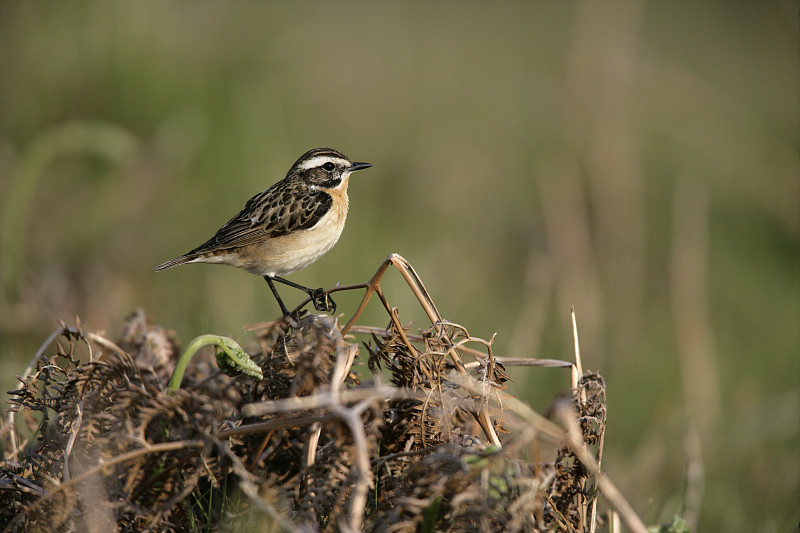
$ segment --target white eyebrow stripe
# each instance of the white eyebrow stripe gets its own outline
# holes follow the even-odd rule
[[[331,156],[316,156],[300,164],[298,168],[305,170],[313,168],[319,167],[328,162],[334,163],[335,165],[347,167],[351,165],[351,164],[348,160],[337,157]]]

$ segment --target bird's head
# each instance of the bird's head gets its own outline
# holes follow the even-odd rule
[[[342,153],[336,150],[328,148],[316,148],[305,153],[297,160],[289,171],[289,175],[297,176],[310,187],[322,189],[338,189],[345,183],[352,172],[371,167],[371,163],[353,162]]]

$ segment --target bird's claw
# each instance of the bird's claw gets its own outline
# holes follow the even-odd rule
[[[317,311],[334,313],[336,309],[336,305],[334,301],[327,292],[320,288],[311,291],[309,294],[314,306]]]

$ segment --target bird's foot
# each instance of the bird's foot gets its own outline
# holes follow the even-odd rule
[[[309,295],[316,310],[318,311],[335,313],[336,308],[336,304],[329,294],[321,288],[317,289],[313,289],[309,291]]]

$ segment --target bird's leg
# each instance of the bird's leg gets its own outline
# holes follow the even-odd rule
[[[332,298],[322,288],[312,289],[295,283],[277,276],[273,276],[267,280],[272,280],[277,281],[305,292],[309,295],[316,310],[324,312],[335,312],[336,308],[336,305]],[[273,286],[273,292],[278,296]]]
[[[273,280],[270,276],[264,276],[264,278],[267,282],[271,290],[280,306],[282,312],[284,317],[288,316],[290,314],[281,299],[274,285]]]

